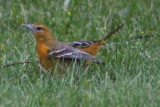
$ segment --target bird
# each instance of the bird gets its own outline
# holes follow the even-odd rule
[[[65,72],[66,69],[70,66],[72,66],[73,62],[77,62],[76,63],[83,61],[83,65],[86,66],[88,65],[88,61],[90,61],[94,62],[98,64],[105,64],[104,62],[96,58],[95,56],[99,51],[101,48],[105,43],[105,41],[125,25],[123,24],[119,26],[115,29],[110,32],[105,36],[101,39],[94,41],[82,41],[68,42],[58,41],[58,39],[53,35],[51,31],[46,25],[42,24],[21,24],[25,27],[31,30],[33,33],[36,43],[36,51],[39,62],[42,68],[46,70],[52,70],[58,67],[59,72]]]

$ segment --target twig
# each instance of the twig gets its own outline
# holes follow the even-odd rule
[[[143,36],[141,35],[133,38],[131,38],[127,41],[121,42],[112,43],[108,44],[109,46],[109,47],[113,45],[118,45],[132,43],[142,39],[153,38],[160,37],[157,35],[145,35]]]
[[[23,62],[15,62],[10,64],[6,64],[1,67],[4,68],[17,65],[21,64],[25,64],[34,63],[30,61],[25,61]]]
[[[135,40],[147,38],[154,37],[158,37],[156,35],[152,34],[150,35],[142,35],[135,37],[131,38],[131,40]]]

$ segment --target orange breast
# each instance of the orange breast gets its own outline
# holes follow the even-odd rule
[[[48,47],[42,43],[39,42],[37,45],[37,53],[39,61],[43,68],[44,67],[46,69],[52,69],[54,65],[52,60],[49,60],[48,57],[48,53],[49,47]]]
[[[64,72],[69,67],[67,66],[71,66],[70,65],[72,61],[73,60],[67,59],[65,61],[62,59],[49,59],[48,57],[48,53],[49,47],[48,47],[42,43],[40,42],[38,42],[37,46],[36,44],[37,48],[37,53],[39,61],[42,67],[47,70],[51,70],[54,69],[54,66],[59,68],[58,69],[58,70],[60,74]]]

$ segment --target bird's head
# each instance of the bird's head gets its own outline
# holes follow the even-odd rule
[[[30,29],[33,33],[36,40],[39,41],[52,40],[53,38],[51,33],[47,26],[46,26],[42,24],[24,24],[22,25]]]

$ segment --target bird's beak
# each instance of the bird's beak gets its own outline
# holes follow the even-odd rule
[[[31,25],[33,24],[22,24],[23,26],[28,28],[33,32],[35,32],[36,29]]]

